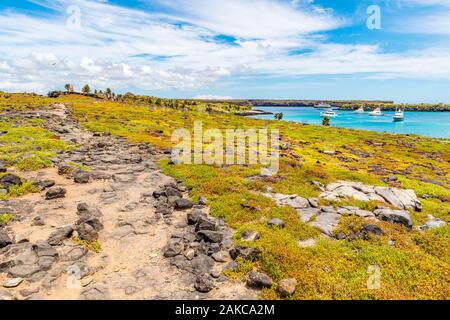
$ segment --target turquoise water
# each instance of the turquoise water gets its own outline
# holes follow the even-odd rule
[[[367,111],[365,114],[358,114],[352,111],[344,111],[336,110],[338,116],[330,119],[331,126],[368,130],[382,132],[386,132],[404,134],[415,134],[432,137],[445,138],[450,138],[450,112],[405,112],[405,120],[402,122],[393,122],[393,116],[395,112],[383,111],[384,116],[377,117],[369,116]],[[319,114],[324,111],[308,107],[254,107],[257,109],[277,113],[282,112],[284,116],[282,120],[312,124],[322,124],[322,118]],[[259,115],[254,118],[269,119],[273,119],[273,115]]]

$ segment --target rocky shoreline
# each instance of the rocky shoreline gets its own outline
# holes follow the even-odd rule
[[[235,113],[235,115],[242,116],[248,116],[265,115],[270,115],[274,113],[266,111],[255,109],[251,110],[242,112]]]

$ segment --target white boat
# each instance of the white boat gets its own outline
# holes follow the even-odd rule
[[[335,112],[331,109],[330,109],[326,111],[321,113],[321,116],[324,117],[332,118],[337,117],[337,113]]]
[[[395,122],[399,122],[404,120],[404,111],[399,109],[395,111],[395,113],[393,118]]]
[[[315,104],[314,108],[319,109],[330,109],[332,106],[330,104],[324,103],[320,103],[316,105]]]
[[[384,114],[382,113],[380,108],[376,108],[376,109],[370,112],[369,115],[372,116],[381,116]]]
[[[364,107],[362,106],[356,110],[355,109],[355,113],[362,114],[365,112]]]

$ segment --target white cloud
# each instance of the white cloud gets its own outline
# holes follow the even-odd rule
[[[395,5],[400,9],[405,11],[405,13],[401,19],[396,19],[392,24],[390,30],[403,33],[418,34],[425,34],[446,35],[450,35],[450,0],[384,0],[390,5]]]
[[[64,83],[70,82],[78,86],[88,83],[93,87],[110,87],[117,91],[163,89],[172,88],[185,90],[204,88],[223,78],[246,76],[293,76],[327,74],[363,74],[372,73],[378,76],[387,75],[394,77],[427,77],[450,78],[450,54],[446,48],[437,48],[433,50],[385,54],[380,47],[371,45],[333,44],[320,35],[321,31],[333,29],[345,22],[328,9],[319,7],[307,0],[292,2],[280,0],[229,0],[225,1],[187,0],[160,0],[161,4],[172,8],[171,13],[147,12],[121,7],[100,1],[70,0],[32,0],[36,3],[56,11],[54,15],[33,16],[6,11],[0,13],[0,79],[14,79],[0,82],[0,90],[35,90],[42,92],[62,87]],[[81,14],[81,28],[76,30],[66,27],[67,7],[74,4],[79,5]],[[216,38],[221,35],[235,37],[233,44]],[[295,55],[291,53],[304,50],[304,54]]]
[[[445,6],[450,6],[450,1],[448,0],[400,0],[403,2],[410,4],[410,5],[413,4],[425,6],[432,6],[436,5]]]
[[[450,35],[450,10],[444,8],[442,11],[431,14],[426,14],[414,15],[407,18],[394,24],[393,30],[404,33],[425,34],[446,35]]]
[[[213,95],[198,95],[194,97],[193,98],[193,99],[206,100],[232,100],[233,98],[229,96]]]
[[[94,74],[98,75],[102,72],[103,68],[100,66],[96,65],[94,61],[87,57],[83,57],[81,60],[80,67],[86,71],[91,73]]]
[[[46,65],[53,65],[57,63],[59,61],[53,53],[43,52],[34,52],[32,55],[35,61],[41,64]]]
[[[239,38],[255,38],[259,39],[276,38],[282,38],[292,36],[333,29],[344,23],[326,12],[318,13],[317,10],[307,10],[298,9],[287,2],[271,0],[235,0],[219,1],[197,0],[167,0],[161,2],[172,8],[175,12],[172,18],[196,24],[220,34],[230,35]]]
[[[19,69],[26,69],[31,70],[36,68],[36,66],[31,59],[27,58],[16,58],[18,59],[13,59],[12,62],[15,67]]]
[[[7,62],[3,61],[4,62],[0,62],[0,71],[7,71],[11,70],[11,68]]]

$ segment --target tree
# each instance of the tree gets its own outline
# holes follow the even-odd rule
[[[73,87],[72,85],[68,83],[69,84],[65,84],[64,88],[65,88],[67,92],[71,92],[73,91]]]
[[[282,114],[284,113],[275,113],[274,117],[276,121],[277,120],[282,120],[284,115]]]
[[[107,88],[105,93],[106,93],[107,98],[111,98],[112,96],[112,90],[109,88]]]
[[[325,126],[330,126],[330,118],[328,117],[324,117],[322,121],[322,125]]]
[[[82,88],[82,92],[86,94],[88,94],[92,91],[91,90],[88,84],[87,84]]]

